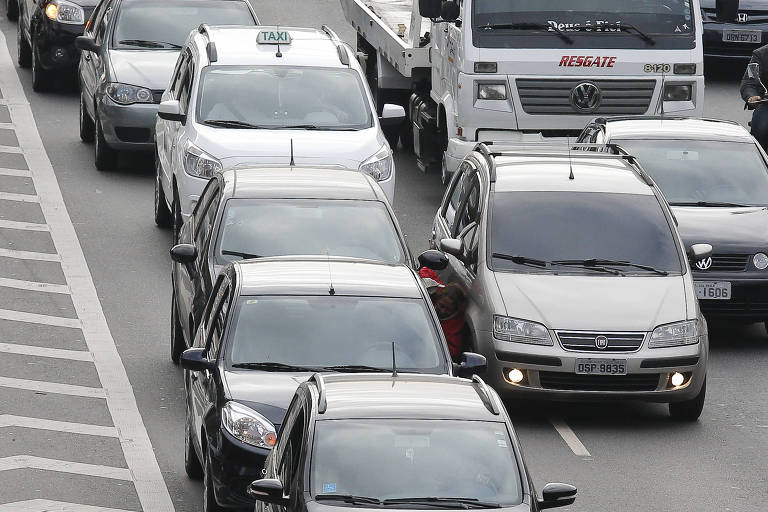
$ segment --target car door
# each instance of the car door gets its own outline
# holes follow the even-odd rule
[[[221,199],[222,188],[217,178],[212,178],[201,197],[202,206],[197,216],[194,232],[194,244],[197,249],[198,256],[195,262],[196,274],[200,277],[195,282],[194,297],[192,303],[192,316],[196,325],[199,320],[210,293],[216,277],[213,273],[213,267],[209,248]]]
[[[433,226],[431,246],[440,249],[440,240],[453,238],[458,219],[458,212],[465,197],[470,183],[471,173],[475,167],[466,159],[460,166],[449,185],[441,206],[436,216]],[[454,256],[448,254],[449,266],[439,273],[444,281],[451,281],[455,274],[457,261]]]
[[[306,402],[302,400],[302,406],[296,409],[296,413],[289,431],[285,429],[285,436],[286,442],[277,466],[277,475],[283,485],[285,495],[289,496],[289,503],[287,507],[281,506],[271,506],[272,512],[286,512],[290,510],[302,510],[296,505],[300,502],[303,491],[302,479],[304,466],[302,462],[306,458],[307,411],[305,406]]]

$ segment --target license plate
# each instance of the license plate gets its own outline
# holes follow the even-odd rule
[[[625,359],[577,359],[576,364],[576,374],[599,375],[626,375],[627,373]]]
[[[746,43],[761,43],[762,31],[758,30],[723,30],[722,40],[725,42]]]
[[[700,281],[695,282],[697,298],[701,300],[731,300],[731,282]]]

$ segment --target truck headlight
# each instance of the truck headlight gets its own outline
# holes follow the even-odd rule
[[[244,443],[253,446],[270,449],[276,444],[276,430],[273,424],[263,416],[257,412],[239,403],[230,401],[226,403],[222,409],[221,418],[222,426],[233,436]]]
[[[108,83],[105,90],[110,99],[119,104],[126,105],[137,103],[153,103],[153,98],[151,90],[142,87],[120,83]]]
[[[184,168],[188,175],[204,178],[208,178],[212,177],[214,173],[221,170],[222,166],[219,160],[201,150],[201,149],[188,142],[184,157]]]
[[[385,145],[375,154],[360,165],[359,170],[368,174],[378,181],[383,181],[388,179],[392,174],[394,164],[392,154],[388,146]]]
[[[66,24],[84,24],[85,22],[84,10],[79,6],[65,0],[53,0],[47,4],[44,11],[47,17],[51,20]]]
[[[663,101],[687,101],[691,100],[692,94],[692,84],[673,84],[667,83],[664,88],[663,97]]]
[[[553,345],[553,341],[547,328],[543,325],[535,322],[503,316],[495,315],[493,321],[493,334],[496,339],[513,342],[551,346]]]
[[[649,348],[659,348],[689,345],[699,343],[700,336],[698,320],[688,320],[659,326],[655,328],[651,335],[649,343]]]
[[[489,83],[479,82],[477,88],[477,99],[484,100],[503,100],[507,99],[507,93],[506,84],[502,83]]]

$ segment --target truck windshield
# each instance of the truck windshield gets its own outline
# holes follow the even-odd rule
[[[473,41],[476,47],[609,48],[677,48],[694,48],[694,23],[690,0],[581,0],[577,2],[564,2],[560,0],[475,0],[473,10]]]

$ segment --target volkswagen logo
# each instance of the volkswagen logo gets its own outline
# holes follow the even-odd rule
[[[737,16],[737,21],[741,23],[746,23],[748,20],[748,15],[747,13],[739,12]]]
[[[699,260],[695,263],[695,267],[699,270],[707,270],[712,266],[713,262],[711,257],[710,257],[703,259]]]
[[[574,87],[570,93],[570,101],[573,107],[578,111],[584,113],[592,112],[599,107],[601,99],[601,92],[599,88],[596,84],[589,82],[583,82]]]
[[[608,345],[608,339],[606,336],[600,335],[595,338],[594,344],[595,342],[595,347],[601,350],[604,350]]]

